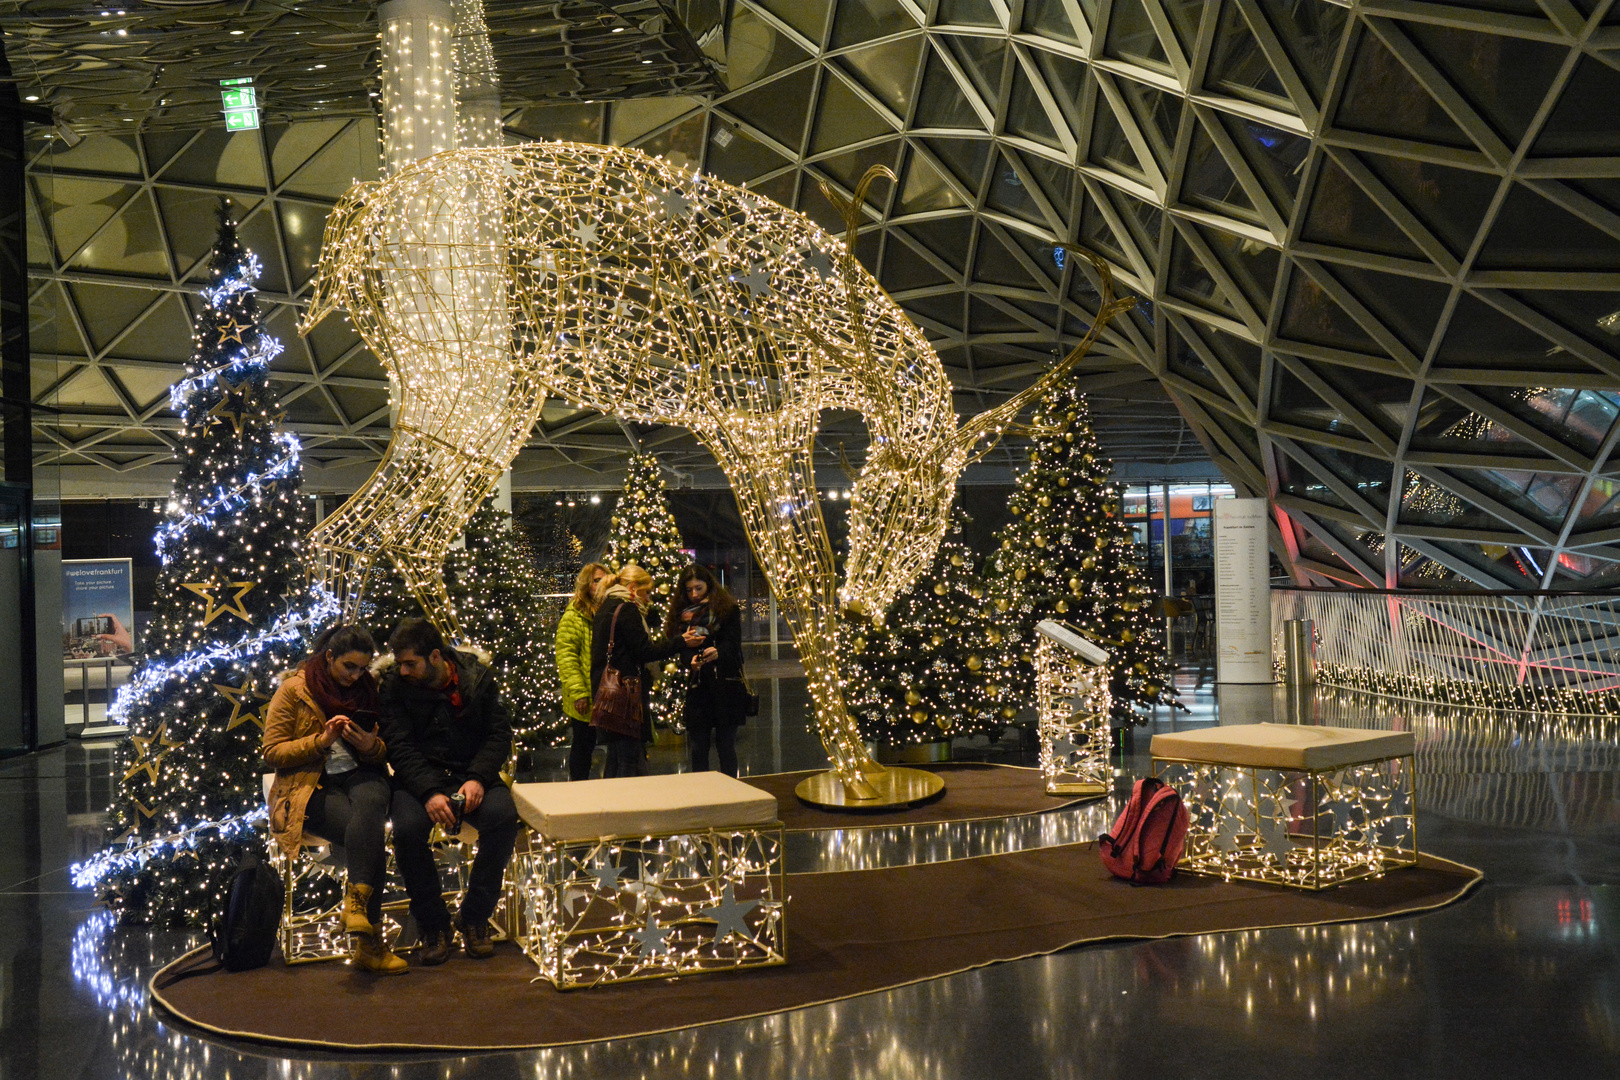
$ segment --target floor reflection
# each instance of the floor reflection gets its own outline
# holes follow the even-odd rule
[[[1306,722],[1405,728],[1417,733],[1422,791],[1419,838],[1426,850],[1486,868],[1488,883],[1466,902],[1423,917],[1087,947],[786,1014],[606,1044],[487,1055],[296,1055],[176,1030],[151,1012],[144,987],[153,970],[199,940],[190,934],[113,930],[109,917],[68,886],[63,868],[92,844],[113,779],[105,749],[72,746],[0,765],[0,1077],[345,1077],[380,1074],[405,1080],[470,1077],[744,1076],[793,1078],[1139,1076],[1146,1069],[1206,1078],[1290,1072],[1308,1076],[1541,1076],[1555,1047],[1559,1069],[1614,1076],[1620,1069],[1620,818],[1615,797],[1620,758],[1613,730],[1409,708],[1380,700],[1322,693],[1310,702]],[[1089,804],[1010,820],[793,834],[786,855],[792,872],[854,870],[976,856],[1092,839],[1109,826],[1131,781],[1146,770],[1152,731],[1288,717],[1282,695],[1191,687],[1188,713],[1163,711],[1119,754],[1114,796]],[[819,767],[820,747],[809,731],[802,678],[776,678],[763,687],[767,714],[746,727],[739,747],[748,773]],[[965,749],[976,758],[1029,765],[1030,751],[1013,739]],[[653,764],[664,772],[683,767],[681,752],[660,749]],[[543,758],[534,769],[541,777],[556,764]]]

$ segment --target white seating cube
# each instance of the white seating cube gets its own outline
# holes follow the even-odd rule
[[[1151,749],[1154,773],[1179,791],[1191,817],[1186,848],[1180,868],[1189,872],[1311,889],[1324,888],[1417,863],[1414,739],[1411,733],[1266,723],[1155,734]]]
[[[527,829],[520,839],[512,870],[514,935],[548,981],[560,989],[786,963],[785,884],[782,867],[783,832],[774,796],[722,774],[707,772],[561,783],[513,785],[514,800]]]

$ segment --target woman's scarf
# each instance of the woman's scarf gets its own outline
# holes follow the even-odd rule
[[[306,687],[317,706],[328,719],[344,714],[359,727],[368,731],[375,731],[378,721],[378,693],[375,678],[369,670],[364,671],[352,686],[342,687],[332,676],[326,653],[322,653],[309,657],[302,666]]]

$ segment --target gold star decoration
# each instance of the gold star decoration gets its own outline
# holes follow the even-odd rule
[[[252,625],[254,619],[244,608],[242,602],[246,594],[256,586],[255,582],[225,580],[221,571],[217,570],[211,580],[204,582],[182,583],[183,587],[204,598],[208,603],[202,626],[206,627],[222,614],[231,614]],[[227,601],[219,599],[219,595],[233,589],[235,594]]]
[[[170,751],[181,746],[181,742],[168,739],[165,734],[167,725],[165,720],[151,736],[132,735],[131,740],[137,747],[137,759],[126,772],[123,778],[126,782],[138,772],[145,771],[153,784],[157,783],[159,766]],[[146,755],[155,742],[163,748],[148,760]],[[152,815],[153,811],[146,811],[141,808],[148,818]]]
[[[230,423],[235,434],[239,437],[243,434],[246,417],[241,399],[234,395],[227,394],[207,412],[210,427],[216,424]]]
[[[234,341],[238,344],[243,344],[242,337],[243,330],[249,329],[249,324],[243,324],[233,318],[219,326],[219,339],[216,345],[222,345],[229,341]]]
[[[264,728],[264,714],[271,696],[264,694],[253,686],[238,688],[223,684],[209,684],[232,704],[232,712],[226,727],[227,732],[248,721],[254,722],[262,732]],[[263,702],[256,708],[252,707],[252,702]]]
[[[153,818],[156,813],[156,809],[149,809],[137,799],[132,798],[131,802],[144,818],[149,819]]]

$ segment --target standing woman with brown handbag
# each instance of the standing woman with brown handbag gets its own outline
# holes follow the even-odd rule
[[[692,632],[683,638],[653,639],[646,622],[653,582],[646,569],[627,563],[609,583],[593,621],[591,669],[593,698],[590,723],[599,731],[608,753],[603,778],[644,774],[644,744],[652,739],[648,705],[650,690],[645,665],[674,656],[683,644],[696,645],[702,637]]]

